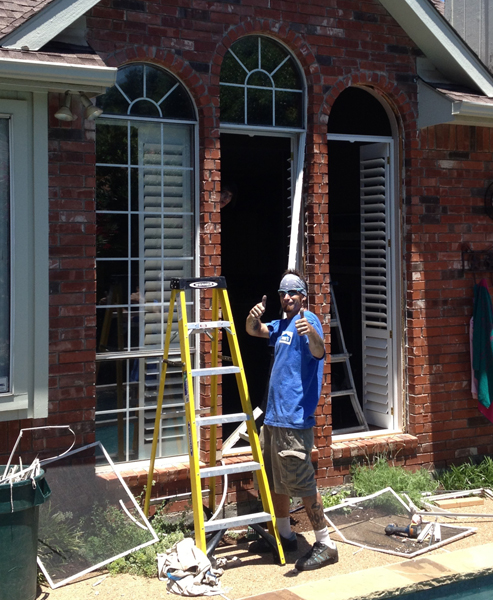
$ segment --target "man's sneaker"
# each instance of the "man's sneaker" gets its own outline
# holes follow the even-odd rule
[[[259,539],[251,543],[248,547],[248,552],[260,554],[271,552],[275,550],[275,549],[265,538],[261,537]],[[292,552],[297,550],[298,546],[296,535],[294,532],[292,538],[284,538],[281,534],[280,537],[282,547],[285,552]]]
[[[331,548],[320,542],[315,542],[315,543],[309,552],[295,562],[295,568],[299,571],[314,570],[328,565],[338,563],[338,552],[337,548]]]

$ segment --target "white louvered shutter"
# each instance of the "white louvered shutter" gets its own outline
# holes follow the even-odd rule
[[[171,293],[169,283],[171,278],[191,277],[192,273],[192,249],[193,245],[190,152],[189,144],[176,139],[164,144],[143,143],[142,158],[143,169],[140,188],[143,207],[140,223],[140,254],[144,260],[140,262],[140,279],[145,309],[141,318],[143,350],[163,349]],[[181,370],[170,368],[167,375],[163,404],[163,415],[158,455],[171,455],[186,452]],[[154,358],[141,361],[141,400],[149,410],[145,410],[141,430],[141,445],[140,456],[149,456],[152,442],[159,377],[160,361]],[[171,348],[179,351],[178,326],[176,317],[173,321],[173,336]]]
[[[393,353],[392,348],[391,325],[390,277],[391,267],[389,220],[390,187],[389,180],[389,143],[376,143],[360,147],[361,248],[362,308],[363,392],[363,409],[368,423],[384,428],[391,428],[393,421],[391,408],[393,404],[391,379]]]

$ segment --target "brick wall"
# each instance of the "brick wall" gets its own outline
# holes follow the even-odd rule
[[[493,451],[491,423],[477,411],[477,401],[470,396],[471,376],[469,358],[469,320],[472,315],[474,278],[487,277],[490,287],[492,283],[490,275],[483,273],[463,273],[461,251],[464,245],[474,250],[487,250],[493,243],[493,222],[484,212],[484,193],[491,180],[493,152],[492,130],[487,128],[442,125],[422,131],[419,145],[409,162],[413,175],[406,194],[406,268],[409,274],[406,301],[407,344],[409,387],[409,433],[417,435],[420,443],[417,456],[419,463],[443,466],[476,455],[488,454]]]
[[[493,224],[482,212],[482,197],[491,172],[493,146],[489,128],[440,126],[419,132],[416,126],[417,104],[415,61],[418,51],[378,1],[315,0],[311,3],[243,0],[209,3],[187,0],[103,0],[87,15],[88,40],[110,67],[134,61],[145,61],[164,67],[180,78],[191,94],[198,109],[200,145],[199,152],[201,275],[220,275],[220,231],[219,194],[221,163],[219,132],[219,75],[224,54],[236,39],[251,32],[272,36],[287,46],[299,62],[307,82],[307,146],[305,170],[306,268],[311,288],[310,304],[322,320],[330,351],[329,305],[328,198],[327,125],[332,105],[342,91],[352,85],[364,86],[383,98],[394,113],[401,142],[404,261],[405,383],[404,387],[406,435],[373,442],[331,446],[330,363],[327,367],[322,396],[316,418],[317,470],[320,486],[340,483],[349,470],[350,460],[399,445],[401,461],[411,467],[460,461],[469,454],[491,452],[491,426],[479,414],[469,392],[468,320],[472,312],[472,278],[461,273],[461,244],[468,243],[476,250],[493,244]],[[50,423],[69,423],[76,425],[79,444],[93,441],[95,324],[94,249],[94,161],[93,130],[79,119],[70,125],[50,122],[50,214],[51,270]],[[162,474],[160,493],[178,489],[180,476]],[[61,100],[53,96],[50,114]],[[210,301],[203,302],[204,313],[210,309]],[[201,450],[209,450],[206,438]],[[0,433],[10,429],[3,423]]]

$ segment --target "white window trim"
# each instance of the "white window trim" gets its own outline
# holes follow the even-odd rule
[[[18,94],[16,99],[0,99],[0,116],[10,118],[11,231],[11,392],[0,395],[0,421],[46,417],[48,413],[48,305],[49,293],[48,270],[48,127],[47,123],[48,105],[46,93]]]

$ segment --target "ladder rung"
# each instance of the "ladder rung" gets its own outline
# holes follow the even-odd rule
[[[346,396],[356,395],[356,394],[354,389],[345,389],[347,390],[342,390],[332,391],[330,394],[331,397]]]
[[[214,415],[203,417],[197,417],[196,420],[197,425],[204,426],[216,424],[228,423],[237,422],[243,422],[249,420],[249,415],[246,413],[232,413],[234,414],[223,415],[225,414],[218,415]]]
[[[219,476],[253,471],[260,470],[261,466],[259,462],[251,461],[226,465],[220,465],[212,467],[207,467],[200,469],[199,473],[201,478],[203,478]]]
[[[242,515],[221,519],[216,519],[212,521],[206,521],[204,524],[205,532],[216,531],[223,529],[227,529],[244,525],[248,525],[254,523],[272,522],[272,516],[266,512],[260,512],[247,515]]]
[[[214,375],[231,374],[238,373],[240,372],[240,368],[236,366],[228,366],[226,367],[212,367],[208,368],[192,369],[191,373],[193,377],[202,376]]]
[[[187,325],[189,331],[194,330],[203,330],[225,328],[230,328],[231,324],[230,321],[212,321],[208,322],[189,322]]]
[[[331,355],[331,363],[339,363],[344,362],[350,358],[350,354],[348,353],[342,353],[344,354],[339,354]]]

